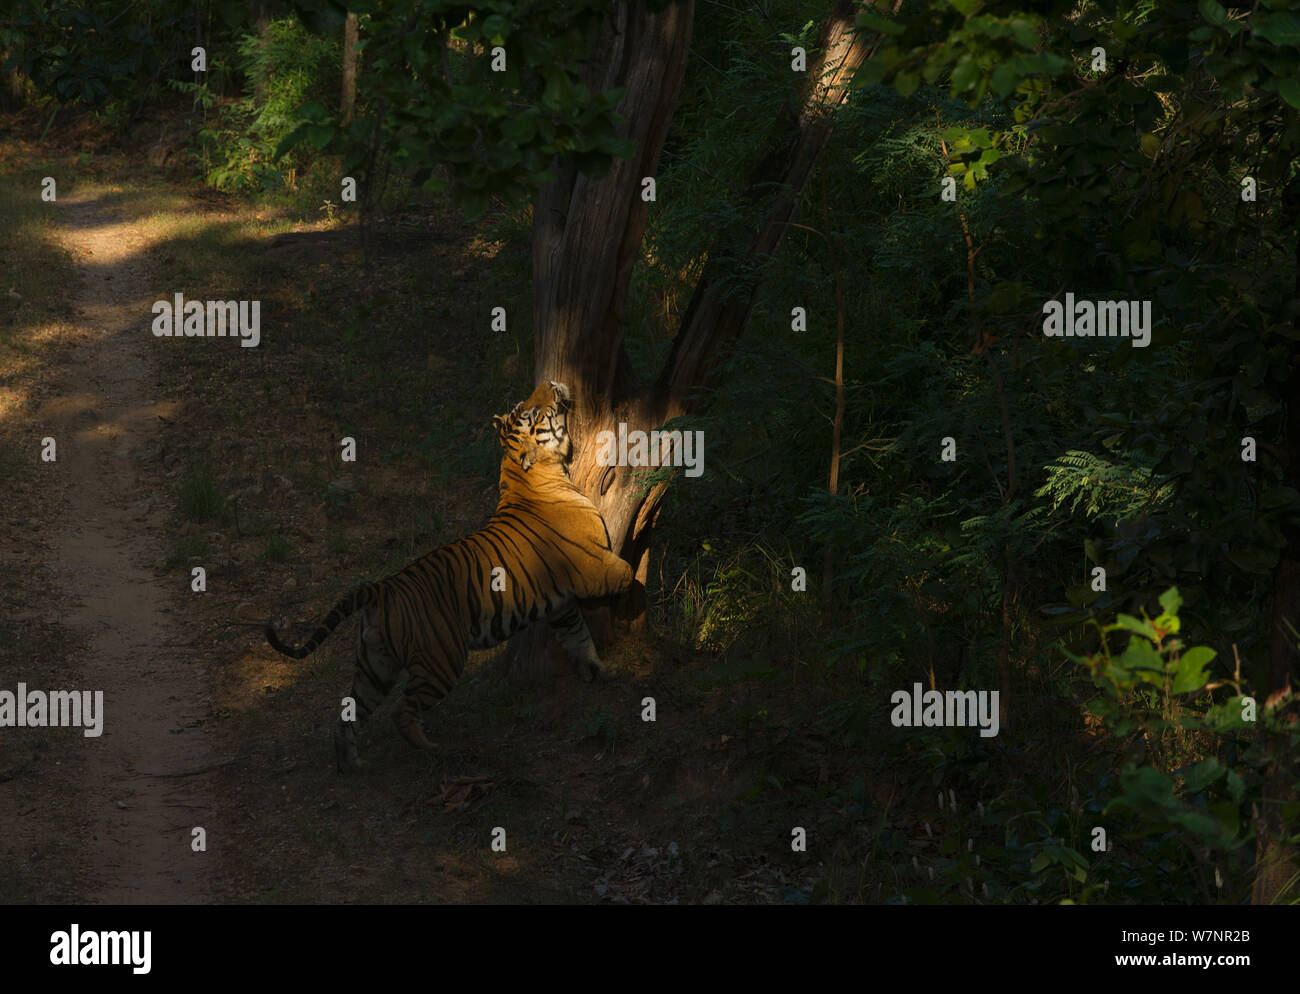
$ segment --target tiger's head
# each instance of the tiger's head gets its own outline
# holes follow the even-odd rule
[[[519,404],[507,415],[493,416],[506,461],[516,461],[526,473],[536,463],[554,463],[564,466],[572,455],[572,441],[567,429],[567,413],[571,405],[571,395],[566,385],[552,381],[548,381],[538,385],[531,396]]]

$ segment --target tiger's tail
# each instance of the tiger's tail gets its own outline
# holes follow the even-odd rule
[[[343,621],[357,610],[370,604],[377,596],[376,585],[367,583],[362,585],[338,602],[325,617],[309,639],[299,648],[295,648],[281,641],[272,625],[268,623],[265,628],[265,635],[272,648],[284,655],[300,660],[311,654],[334,630]]]

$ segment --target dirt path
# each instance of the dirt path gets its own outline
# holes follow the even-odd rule
[[[199,773],[214,762],[201,725],[207,710],[202,669],[185,645],[193,639],[177,607],[189,593],[180,576],[155,573],[167,520],[165,480],[141,471],[133,454],[157,442],[161,418],[175,417],[175,405],[157,401],[150,305],[163,294],[150,278],[147,226],[120,218],[99,203],[100,192],[87,192],[62,201],[63,243],[72,252],[81,279],[77,297],[79,340],[57,380],[55,392],[40,413],[46,431],[57,439],[62,492],[67,502],[53,530],[54,568],[61,580],[65,623],[86,633],[90,645],[82,667],[88,688],[104,691],[104,732],[99,739],[87,739],[85,801],[92,828],[87,847],[105,884],[92,899],[99,903],[193,903],[205,900],[208,854],[191,851],[191,829],[206,825],[211,811],[207,774]]]

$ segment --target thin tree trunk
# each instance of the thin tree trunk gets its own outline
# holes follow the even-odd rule
[[[264,49],[267,44],[267,37],[272,20],[271,15],[271,6],[269,0],[256,0],[252,22],[255,31],[259,37],[259,43]],[[264,105],[266,98],[266,88],[265,79],[260,76],[254,86],[254,98],[258,106]]]
[[[836,406],[832,424],[832,437],[829,463],[828,494],[834,498],[838,492],[840,463],[844,454],[841,450],[843,428],[846,406],[845,385],[843,375],[844,353],[845,314],[841,274],[829,214],[825,204],[823,191],[823,225],[825,230],[820,232],[808,226],[792,223],[791,227],[796,227],[821,236],[826,243],[835,283],[837,325],[835,375],[833,380],[826,380],[835,387]],[[827,542],[823,558],[820,597],[820,608],[824,622],[829,623],[832,610],[831,593],[834,575],[834,542]]]
[[[25,78],[16,67],[3,73],[3,77],[0,81],[0,112],[15,112],[23,108],[26,102],[27,87]],[[4,64],[13,54],[12,49],[0,49],[0,65]]]
[[[828,488],[831,497],[837,496],[838,492],[843,426],[846,410],[846,395],[844,379],[845,311],[840,267],[835,247],[835,237],[832,233],[829,214],[824,202],[825,191],[823,185],[823,208],[828,250],[830,255],[835,279],[837,322],[836,362],[834,384],[836,396],[836,405],[832,431],[832,447],[829,471]],[[828,541],[823,564],[822,614],[825,620],[830,622],[834,565],[834,543]]]
[[[357,58],[356,46],[358,42],[358,15],[352,12],[347,12],[344,29],[344,43],[341,66],[342,70],[341,123],[346,126],[352,121],[355,109]]]
[[[1300,800],[1295,789],[1296,760],[1287,750],[1288,735],[1275,733],[1271,746],[1278,760],[1265,774],[1262,809],[1257,824],[1257,872],[1251,899],[1253,904],[1272,904],[1280,900],[1294,900],[1300,893],[1294,878],[1300,870],[1300,848],[1280,840],[1289,832],[1282,816],[1282,806]],[[1300,656],[1295,629],[1300,628],[1300,526],[1289,522],[1281,528],[1286,543],[1275,571],[1268,655],[1269,699],[1280,702],[1300,673]],[[1292,347],[1286,388],[1282,392],[1286,406],[1283,485],[1300,490],[1300,347]],[[1295,294],[1300,300],[1300,180],[1294,180],[1284,194],[1283,207],[1295,229]],[[1283,706],[1291,721],[1297,720],[1297,706],[1294,700]]]

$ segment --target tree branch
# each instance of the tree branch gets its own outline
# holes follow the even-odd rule
[[[739,293],[728,294],[726,275],[739,260],[760,260],[771,256],[779,247],[808,179],[832,131],[830,112],[844,100],[850,81],[875,44],[875,39],[855,32],[854,17],[859,5],[849,0],[838,0],[819,37],[820,56],[810,72],[798,118],[788,113],[782,114],[787,132],[784,141],[752,170],[744,198],[755,204],[776,185],[780,188],[773,198],[764,219],[754,230],[730,232],[723,236],[724,247],[710,255],[710,259],[686,309],[668,357],[657,379],[655,392],[671,418],[692,410],[691,392],[710,383],[712,362],[720,345],[740,332],[751,308],[757,284],[752,283]],[[883,6],[887,0],[875,0],[873,6]]]

